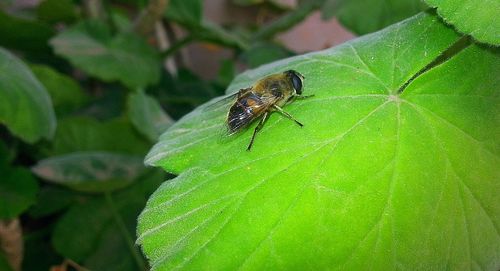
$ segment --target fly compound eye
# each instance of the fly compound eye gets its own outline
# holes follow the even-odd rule
[[[302,79],[295,73],[291,73],[291,76],[292,84],[297,94],[300,95],[302,94]]]

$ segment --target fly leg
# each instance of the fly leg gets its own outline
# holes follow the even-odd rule
[[[301,100],[305,99],[316,96],[313,93],[312,95],[308,95],[304,96],[300,95],[294,95],[289,98],[286,103],[287,104],[289,104],[296,100]]]
[[[255,128],[249,144],[247,148],[247,151],[251,151],[250,150],[253,144],[256,134],[260,131],[263,126],[269,115],[269,112],[265,112],[262,118],[259,122]]]
[[[304,95],[306,96],[298,95],[294,95],[293,98],[296,99],[302,99],[300,100],[305,99],[316,96],[313,94],[311,95]]]
[[[280,107],[276,105],[273,105],[273,108],[282,114],[289,119],[292,120],[301,127],[304,126],[304,125],[297,120],[291,115],[285,111]]]

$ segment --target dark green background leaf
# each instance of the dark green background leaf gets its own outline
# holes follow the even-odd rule
[[[249,67],[254,68],[259,66],[265,64],[281,59],[291,56],[291,52],[288,51],[282,47],[274,44],[268,43],[263,43],[259,44],[256,44],[242,54],[242,59],[247,63]]]
[[[42,138],[52,138],[56,127],[56,120],[50,97],[43,85],[36,78],[25,64],[21,62],[18,58],[0,47],[0,122],[6,125],[12,133],[18,136],[29,143],[33,143]]]
[[[52,144],[52,148],[46,152],[54,155],[58,155],[81,151],[102,151],[117,152],[143,156],[147,151],[150,144],[139,135],[128,121],[120,119],[115,119],[103,122],[98,121],[94,119],[86,117],[69,117],[61,120]]]
[[[16,50],[24,50],[24,51],[41,53],[49,50],[49,47],[47,43],[50,37],[54,35],[54,31],[48,26],[42,23],[19,18],[6,14],[4,11],[0,10],[0,46],[8,47],[8,48]]]
[[[76,8],[73,4],[73,0],[44,0],[38,5],[37,12],[37,16],[39,19],[48,23],[66,22],[67,23],[73,22],[77,16],[76,12]]]
[[[143,166],[142,159],[139,157],[108,152],[76,152],[70,154],[52,157],[41,160],[32,168],[33,172],[43,179],[60,184],[79,191],[90,192],[97,192],[110,191],[125,187],[131,183],[144,172],[145,168]]]
[[[7,271],[13,271],[13,270],[5,257],[5,255],[0,250],[0,270]]]
[[[24,249],[23,259],[22,266],[22,270],[50,270],[51,267],[57,264],[60,264],[63,260],[61,256],[57,255],[49,241],[52,230],[51,228],[42,228],[42,229],[23,233]]]
[[[221,85],[225,87],[229,85],[234,78],[236,74],[235,75],[236,72],[235,63],[229,59],[226,59],[222,61],[220,65],[221,65],[216,79],[216,83]]]
[[[0,219],[11,219],[21,214],[31,205],[35,202],[38,185],[36,180],[27,169],[19,167],[10,167],[7,165],[0,165],[0,170],[1,174],[0,179]]]
[[[149,195],[161,182],[164,177],[161,172],[155,171],[138,180],[134,185],[124,190],[111,194],[105,199],[99,197],[73,206],[56,225],[52,241],[57,251],[66,257],[82,263],[86,267],[92,270],[115,270],[119,271],[136,270],[145,270],[143,264],[140,253],[133,240],[137,215],[143,207]]]
[[[55,186],[43,186],[40,190],[37,196],[36,204],[29,209],[29,215],[34,218],[38,218],[54,214],[63,210],[78,199],[78,194],[70,190]]]
[[[140,92],[130,94],[128,101],[128,114],[131,121],[134,124],[135,128],[153,142],[157,140],[160,134],[165,131],[168,127],[172,125],[174,121],[164,112],[157,100],[150,96],[146,95],[143,91],[138,91]]]
[[[77,109],[82,107],[89,99],[88,95],[82,90],[76,81],[71,78],[56,71],[48,66],[42,65],[31,65],[30,68],[37,78],[45,87],[51,97],[55,112],[59,115],[63,115],[74,111]]]
[[[160,104],[164,106],[169,115],[176,119],[179,118],[188,113],[197,106],[223,93],[224,89],[219,89],[210,83],[203,80],[189,70],[184,69],[180,69],[176,77],[168,73],[164,72],[159,84],[153,91],[158,97]]]
[[[97,21],[86,21],[66,30],[55,37],[51,39],[50,43],[54,49],[55,53],[69,60],[73,65],[91,75],[99,78],[105,81],[119,81],[129,88],[134,89],[156,83],[159,79],[160,73],[160,60],[157,54],[145,41],[131,33],[118,33],[113,36],[107,26]]]
[[[382,1],[374,0],[363,1],[359,0],[326,0],[322,10],[322,14],[323,18],[328,19],[336,15],[338,20],[349,30],[357,34],[364,34],[373,32],[411,16],[426,9],[426,5],[420,0],[386,0]]]
[[[168,6],[166,10],[166,17],[174,21],[189,27],[193,27],[195,28],[201,25],[202,19],[202,9],[203,9],[201,0],[170,0]]]

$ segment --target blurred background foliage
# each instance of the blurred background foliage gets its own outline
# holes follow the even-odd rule
[[[215,1],[187,0],[34,0],[28,1],[0,0],[0,241],[0,270],[147,270],[147,264],[135,243],[136,218],[149,196],[168,177],[160,170],[143,167],[143,157],[160,134],[174,122],[197,106],[223,93],[237,72],[300,53],[327,48],[358,35],[372,32],[417,13],[427,7],[416,0],[387,1],[367,0],[306,0],[302,1],[264,0],[219,0]]]

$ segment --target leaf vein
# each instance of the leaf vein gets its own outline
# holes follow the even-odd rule
[[[362,123],[390,101],[387,101],[378,106],[364,117],[362,118],[346,131],[338,136],[327,142],[315,150],[311,152],[297,161],[292,164],[294,164],[303,159],[307,157],[333,142],[335,143],[330,151],[319,163],[315,172],[318,172],[317,168],[319,168],[332,156],[338,145],[341,142],[346,138],[346,136]],[[306,190],[306,188],[312,184],[315,178],[311,178],[309,182],[307,182],[300,188],[298,193],[294,197],[291,202],[284,211],[280,217],[275,223],[266,237],[260,241],[250,254],[245,260],[237,269],[241,269],[244,265],[260,248],[264,243],[267,240],[271,237],[284,220],[288,213],[295,205]]]
[[[417,104],[402,99],[402,101],[408,104],[413,107],[418,111],[421,109],[429,113],[437,119],[448,126],[449,126],[460,132],[460,133],[474,142],[485,151],[490,154],[496,157],[498,157],[498,156],[488,149],[486,148],[482,142],[475,138],[464,130],[431,110]]]

